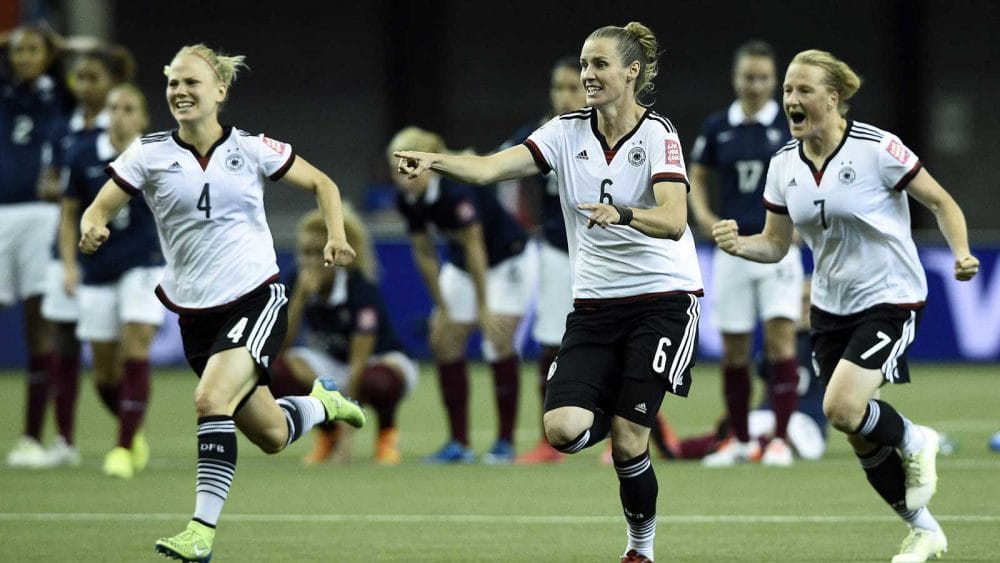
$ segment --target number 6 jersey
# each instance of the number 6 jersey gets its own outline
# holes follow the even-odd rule
[[[838,315],[857,313],[879,304],[919,305],[927,298],[927,283],[911,234],[908,197],[904,189],[920,170],[921,162],[895,135],[866,124],[848,120],[842,142],[818,171],[804,156],[802,143],[794,139],[776,153],[770,163],[764,193],[765,205],[770,211],[788,215],[814,255],[815,269],[812,285],[812,304],[826,312]]]
[[[573,298],[578,299],[614,299],[655,293],[680,292],[702,294],[702,284],[699,266],[691,232],[688,227],[679,241],[650,237],[630,227],[615,226],[587,228],[590,212],[577,209],[580,203],[609,203],[644,209],[657,207],[652,187],[657,182],[664,181],[688,184],[679,138],[670,121],[651,110],[646,111],[634,128],[612,148],[597,128],[597,112],[589,107],[555,117],[530,135],[525,143],[543,174],[555,169],[559,179],[559,194],[565,219],[573,272]]]
[[[211,148],[206,156],[199,156],[195,148],[180,139],[176,130],[147,135],[138,139],[107,168],[115,183],[131,195],[142,194],[153,213],[168,266],[157,292],[165,306],[176,312],[191,312],[227,304],[277,277],[278,271],[272,237],[265,219],[263,193],[264,179],[279,180],[293,164],[295,156],[290,145],[260,135],[255,136],[232,127],[225,127],[221,138]]]

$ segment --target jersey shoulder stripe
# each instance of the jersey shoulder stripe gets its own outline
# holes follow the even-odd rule
[[[848,134],[849,137],[855,139],[873,142],[877,144],[881,142],[882,138],[862,133],[857,133],[853,132]]]
[[[886,132],[876,127],[863,123],[854,121],[856,122],[852,122],[851,132],[862,133],[866,133],[880,138],[885,136]]]
[[[656,113],[657,112],[650,111],[649,116],[650,119],[660,124],[665,128],[668,133],[676,134],[677,132],[676,128],[672,124],[669,119]]]
[[[797,149],[799,141],[794,139],[793,139],[776,151],[772,157],[772,159],[776,158],[781,154]]]
[[[139,141],[143,144],[162,142],[171,139],[171,131],[162,131],[160,132],[152,133],[141,137]]]
[[[593,112],[593,108],[589,107],[585,107],[578,110],[573,111],[562,114],[560,114],[559,119],[563,120],[582,119],[589,119]]]
[[[239,136],[248,137],[257,137],[258,135],[251,133],[248,132],[237,128],[236,131]]]

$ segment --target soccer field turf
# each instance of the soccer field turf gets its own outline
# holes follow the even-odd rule
[[[404,465],[388,468],[371,464],[373,430],[358,432],[353,463],[305,469],[299,461],[312,445],[308,436],[279,455],[267,457],[241,437],[235,483],[220,523],[213,561],[617,561],[626,542],[615,472],[597,462],[603,443],[554,466],[426,466],[419,459],[443,443],[445,423],[433,372],[425,365],[419,386],[400,411]],[[84,461],[82,467],[40,471],[0,469],[0,561],[152,561],[154,539],[181,531],[192,511],[195,461],[195,418],[190,400],[196,380],[186,369],[156,370],[147,430],[153,456],[149,468],[131,481],[111,480],[99,472],[103,454],[114,445],[114,425],[98,404],[89,376],[82,382],[77,434]],[[656,544],[657,561],[889,561],[907,530],[870,487],[842,437],[836,435],[824,460],[798,463],[791,468],[742,467],[708,470],[695,463],[654,460],[660,487]],[[954,455],[939,457],[940,488],[931,505],[951,543],[945,561],[1000,561],[1000,455],[987,449],[988,436],[1000,429],[1000,368],[995,366],[920,364],[913,368],[914,384],[885,390],[884,397],[912,419],[945,432],[959,443]],[[715,364],[698,365],[690,399],[666,398],[663,409],[680,435],[705,432],[721,411],[720,382]],[[484,452],[494,440],[495,424],[491,379],[486,369],[473,368],[473,445],[477,452]],[[1,376],[3,451],[12,446],[22,425],[23,378],[17,373]],[[522,402],[517,444],[522,452],[538,439],[537,377],[533,363],[522,368]]]

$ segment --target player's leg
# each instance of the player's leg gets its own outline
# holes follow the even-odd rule
[[[349,369],[347,365],[332,357],[323,351],[307,347],[296,347],[288,350],[283,356],[283,370],[273,370],[278,377],[290,379],[293,384],[283,383],[277,386],[295,392],[283,392],[282,398],[294,395],[308,394],[319,378],[323,378],[329,386],[347,390],[349,382]],[[323,422],[314,427],[314,447],[302,460],[307,465],[313,465],[329,461],[338,462],[348,462],[351,456],[351,447],[346,428],[331,422]],[[271,381],[273,391],[275,381]],[[303,393],[297,390],[304,389]]]
[[[635,560],[640,556],[645,556],[651,562],[654,558],[654,545],[656,526],[656,505],[658,493],[658,484],[649,455],[648,444],[650,428],[615,415],[612,422],[611,436],[613,464],[619,481],[619,493],[624,515],[627,525],[627,543],[622,560]]]
[[[522,316],[495,312],[493,316],[493,327],[492,332],[498,343],[485,339],[482,345],[484,358],[489,362],[494,382],[494,393],[498,416],[498,429],[497,440],[483,456],[482,462],[489,464],[511,463],[515,460],[514,435],[520,390],[519,385],[519,357],[514,345],[514,336]]]
[[[378,357],[361,375],[359,399],[364,403],[370,404],[377,414],[378,422],[378,433],[375,446],[374,462],[384,465],[395,465],[403,461],[398,447],[399,435],[396,414],[400,403],[404,397],[415,385],[417,377],[417,365],[402,352],[389,352]]]
[[[52,332],[53,349],[50,378],[50,392],[55,413],[57,436],[48,450],[50,465],[77,465],[80,461],[80,455],[74,444],[76,406],[79,392],[80,361],[81,345],[75,334],[79,311],[76,296],[67,294],[65,290],[63,266],[59,260],[52,260],[49,266],[46,292],[42,304],[42,315],[49,322]]]

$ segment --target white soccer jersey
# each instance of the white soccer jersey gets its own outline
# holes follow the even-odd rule
[[[814,255],[815,269],[812,284],[812,304],[827,312],[840,315],[856,313],[878,304],[919,304],[927,298],[926,279],[912,238],[907,194],[903,190],[921,169],[921,162],[895,135],[863,123],[848,121],[843,140],[819,171],[805,158],[800,141],[793,140],[777,152],[771,160],[764,193],[765,204],[770,211],[789,215]]]
[[[665,181],[688,183],[679,138],[670,121],[648,109],[634,129],[611,149],[597,127],[597,112],[591,107],[555,117],[530,135],[525,144],[544,173],[554,169],[558,177],[561,203],[566,224],[573,277],[573,295],[575,299],[610,299],[665,292],[701,292],[703,287],[692,234],[688,227],[679,242],[650,237],[632,228],[619,226],[587,228],[589,212],[577,209],[577,204],[604,202],[645,209],[657,206],[652,188],[654,182]]]
[[[118,186],[133,195],[141,192],[154,215],[167,265],[158,293],[167,307],[179,312],[216,307],[232,302],[277,276],[278,270],[272,237],[265,219],[263,191],[265,177],[277,181],[287,172],[295,158],[292,146],[260,135],[256,136],[228,126],[204,158],[199,156],[195,148],[182,141],[175,130],[147,135],[136,140],[108,168]]]

